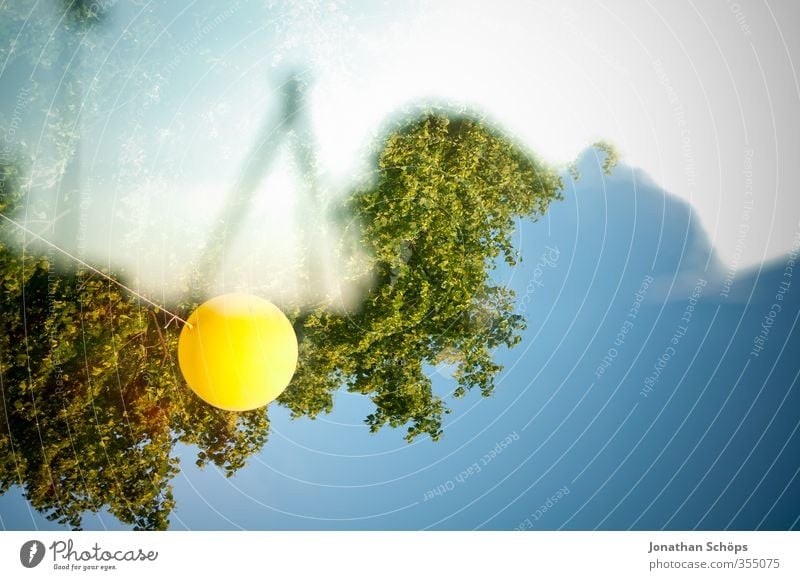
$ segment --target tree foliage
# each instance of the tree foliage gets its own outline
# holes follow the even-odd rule
[[[370,396],[376,410],[365,419],[373,432],[387,424],[395,427],[406,425],[408,442],[424,432],[435,440],[441,436],[443,415],[449,411],[440,397],[435,394],[425,369],[444,361],[457,363],[458,398],[475,388],[488,397],[500,367],[494,363],[492,351],[503,344],[511,348],[517,341],[525,320],[514,312],[513,292],[491,282],[490,272],[500,258],[513,265],[516,259],[511,237],[517,219],[541,215],[560,194],[561,178],[507,138],[491,130],[478,120],[433,112],[395,128],[380,146],[375,179],[367,186],[353,192],[344,210],[361,224],[361,244],[371,252],[372,288],[358,309],[343,316],[320,308],[299,318],[296,325],[303,338],[298,373],[280,402],[290,408],[295,416],[313,416],[332,409],[332,394],[344,384],[349,391]]]
[[[365,420],[372,432],[386,425],[405,428],[408,442],[423,433],[438,440],[448,408],[425,373],[441,362],[457,363],[458,398],[476,389],[488,397],[500,368],[493,360],[494,348],[515,345],[525,321],[514,310],[513,292],[492,282],[491,270],[501,259],[513,265],[517,258],[511,239],[517,219],[542,215],[561,189],[560,177],[508,139],[476,120],[431,113],[395,128],[378,147],[375,178],[353,191],[342,210],[360,224],[360,242],[370,253],[371,286],[356,310],[343,314],[320,308],[296,314],[294,322],[301,343],[297,374],[279,401],[297,417],[313,417],[332,410],[334,392],[343,387],[370,397],[376,408]],[[265,409],[239,414],[217,410],[203,403],[185,387],[175,362],[179,329],[174,323],[165,328],[163,315],[137,301],[114,284],[88,271],[61,272],[53,268],[53,254],[23,248],[22,233],[3,223],[0,247],[0,278],[3,332],[0,336],[0,365],[3,409],[0,418],[0,493],[18,484],[32,505],[52,519],[78,529],[84,513],[106,508],[120,520],[141,529],[164,529],[174,505],[170,481],[180,468],[174,449],[178,441],[198,446],[198,465],[211,463],[232,474],[266,443],[269,425]],[[9,166],[3,169],[0,211],[7,216],[21,197]],[[195,306],[184,303],[182,313]]]
[[[0,494],[16,483],[33,506],[51,519],[78,529],[84,512],[105,508],[122,521],[140,529],[165,529],[174,503],[169,480],[178,472],[178,460],[172,453],[178,441],[198,446],[198,465],[213,463],[231,475],[266,442],[269,423],[264,409],[235,415],[205,405],[183,386],[175,361],[178,333],[174,325],[163,331],[164,318],[120,291],[119,287],[90,272],[61,273],[53,268],[52,254],[19,252],[21,234],[4,222],[0,247],[0,306],[4,331],[0,336],[0,359],[2,410],[0,417]],[[2,170],[0,210],[5,216],[19,196],[8,167]]]

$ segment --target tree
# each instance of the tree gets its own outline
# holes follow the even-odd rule
[[[178,441],[198,446],[198,465],[213,463],[231,475],[267,441],[269,423],[264,409],[238,414],[218,410],[200,401],[184,386],[174,359],[178,336],[176,327],[165,330],[157,312],[139,304],[136,298],[123,294],[117,285],[88,272],[63,273],[55,269],[51,255],[20,253],[19,232],[3,223],[0,247],[0,303],[4,328],[0,340],[0,383],[3,409],[0,418],[0,494],[17,483],[33,507],[62,524],[80,529],[83,513],[107,507],[118,519],[139,529],[166,529],[174,502],[169,481],[178,471],[178,459],[172,454]],[[10,167],[1,168],[0,212],[6,215],[20,198]]]
[[[512,265],[518,259],[510,239],[517,219],[541,215],[560,194],[561,178],[510,140],[474,119],[431,113],[394,128],[379,147],[375,180],[355,190],[340,210],[360,224],[360,243],[370,251],[371,285],[357,309],[342,315],[320,307],[292,315],[301,344],[297,374],[278,402],[298,417],[313,417],[332,410],[333,393],[341,387],[370,397],[376,408],[365,420],[371,431],[407,425],[406,441],[427,433],[434,441],[442,435],[443,415],[449,411],[425,374],[426,368],[444,361],[457,363],[458,398],[477,388],[485,397],[491,394],[499,367],[493,360],[493,349],[516,344],[525,320],[514,312],[514,293],[492,282],[490,274],[500,258]],[[0,494],[17,483],[33,507],[59,522],[79,529],[84,512],[107,508],[115,517],[140,529],[166,529],[174,502],[170,481],[180,467],[173,450],[178,441],[198,446],[197,464],[213,463],[232,475],[267,442],[269,423],[265,409],[237,414],[208,407],[185,387],[176,364],[178,325],[165,326],[159,312],[144,305],[112,283],[88,271],[64,272],[53,268],[53,255],[22,250],[21,232],[4,221],[0,235],[0,278],[3,332],[0,338],[0,383],[3,407],[0,417]],[[11,166],[1,168],[0,214],[9,215],[22,198]],[[181,313],[190,312],[197,304],[175,305]]]
[[[551,201],[559,198],[562,183],[558,174],[526,153],[523,149],[479,120],[432,112],[390,131],[376,156],[377,174],[374,184],[355,191],[343,210],[361,224],[361,244],[370,251],[373,285],[358,309],[340,316],[322,308],[301,315],[295,323],[301,340],[299,369],[292,383],[280,400],[296,417],[332,411],[332,394],[345,384],[349,391],[369,396],[377,408],[365,419],[373,433],[388,423],[392,428],[408,424],[406,438],[409,442],[424,432],[435,440],[441,436],[443,415],[449,411],[434,391],[424,369],[445,360],[458,363],[456,398],[477,387],[485,397],[491,394],[499,368],[491,352],[501,345],[516,345],[525,320],[514,312],[513,291],[493,284],[489,275],[500,257],[513,266],[517,258],[510,238],[517,219],[542,215]]]

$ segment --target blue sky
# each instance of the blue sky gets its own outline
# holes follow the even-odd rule
[[[183,450],[183,472],[175,478],[177,508],[172,518],[173,529],[671,529],[789,529],[798,526],[799,403],[796,323],[800,314],[798,294],[791,288],[760,352],[751,354],[787,268],[784,260],[739,273],[723,298],[725,274],[717,266],[704,232],[694,224],[691,208],[663,191],[639,171],[623,165],[610,178],[603,176],[591,150],[580,162],[582,177],[538,224],[521,223],[517,238],[524,262],[499,274],[526,303],[528,329],[517,348],[496,353],[505,368],[492,398],[471,397],[453,402],[442,441],[419,440],[409,446],[390,428],[372,436],[361,422],[369,407],[361,396],[339,393],[334,412],[315,421],[290,421],[284,409],[270,408],[273,431],[265,449],[232,479],[214,468],[195,469],[190,450]],[[30,516],[16,493],[0,498],[6,528],[53,527],[37,515]],[[455,382],[432,369],[437,391],[447,395]],[[110,516],[86,520],[89,527],[119,527]],[[691,300],[698,279],[706,280],[696,301]],[[619,344],[619,334],[626,321],[633,323]],[[708,271],[697,268],[711,257]],[[616,353],[604,367],[612,347]]]

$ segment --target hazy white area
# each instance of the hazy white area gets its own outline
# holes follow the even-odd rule
[[[342,285],[353,288],[364,257],[336,250],[353,245],[352,228],[326,223],[320,207],[304,190],[291,152],[277,130],[264,132],[265,119],[280,117],[281,87],[288,71],[301,70],[308,84],[304,102],[327,204],[345,194],[369,167],[367,149],[394,115],[414,104],[439,103],[483,112],[540,156],[562,166],[599,138],[616,145],[626,163],[642,168],[666,190],[691,202],[724,264],[741,269],[785,254],[800,228],[800,146],[800,95],[793,60],[800,58],[800,40],[788,26],[800,17],[794,3],[740,2],[523,1],[495,3],[454,1],[446,2],[242,2],[223,5],[197,3],[189,9],[164,4],[149,21],[140,15],[152,5],[119,2],[103,30],[108,58],[91,60],[96,93],[113,106],[83,121],[80,161],[83,197],[81,234],[57,242],[95,264],[123,271],[147,294],[167,297],[181,294],[202,249],[256,143],[275,137],[275,154],[255,188],[245,219],[235,226],[222,268],[207,281],[215,292],[250,289],[286,302],[314,302],[336,295]],[[47,140],[31,132],[37,155],[30,204],[18,218],[34,225],[53,193]],[[312,250],[325,271],[309,270],[308,252]]]
[[[315,109],[323,156],[332,169],[346,173],[365,136],[390,111],[406,102],[428,95],[474,106],[489,113],[544,158],[559,164],[570,161],[590,143],[602,138],[616,145],[626,162],[644,169],[659,185],[692,203],[724,263],[750,266],[786,253],[800,228],[800,98],[794,61],[800,62],[800,42],[790,23],[798,22],[800,6],[787,2],[636,2],[616,0],[590,2],[570,0],[555,2],[431,2],[397,23],[367,33],[360,39],[343,38],[345,54],[327,65],[325,53],[315,53],[321,74]],[[340,60],[347,60],[351,74],[339,74]]]

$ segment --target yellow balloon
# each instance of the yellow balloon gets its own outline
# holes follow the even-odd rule
[[[279,309],[267,300],[248,294],[226,294],[209,300],[198,307],[189,318],[179,337],[178,354],[179,366],[186,381],[193,391],[205,401],[213,406],[230,411],[244,411],[264,406],[279,396],[288,385],[296,369],[298,350],[297,339],[291,323]]]

